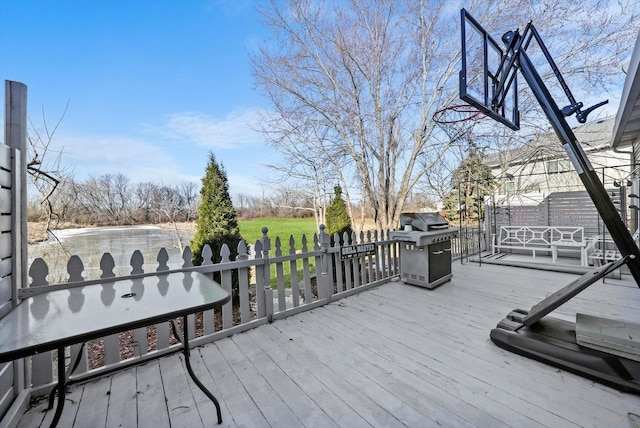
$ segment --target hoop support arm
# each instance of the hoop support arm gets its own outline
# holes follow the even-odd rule
[[[622,256],[627,258],[627,265],[639,288],[640,286],[640,251],[637,246],[590,162],[574,134],[531,61],[523,49],[517,52],[520,70],[550,122],[600,215],[610,234]]]

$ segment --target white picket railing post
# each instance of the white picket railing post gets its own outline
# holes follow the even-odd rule
[[[320,258],[320,266],[316,266],[317,279],[318,283],[318,290],[319,298],[328,299],[331,297],[333,289],[330,261],[330,255],[328,252],[330,245],[330,236],[325,231],[325,225],[321,224],[319,227],[320,231],[319,236],[319,243],[322,254]]]
[[[258,264],[255,269],[256,273],[256,298],[257,314],[258,318],[265,318],[266,316],[265,300],[264,285],[264,277],[263,270],[265,266],[264,264]],[[263,244],[261,240],[257,240],[254,246],[255,252],[255,256],[256,260],[262,260],[263,255],[262,246]]]
[[[271,287],[270,274],[269,252],[271,247],[270,243],[270,239],[267,234],[268,232],[268,227],[262,227],[262,233],[263,235],[261,239],[262,245],[262,256],[264,263],[262,272],[263,278],[263,285],[265,305],[265,315],[268,321],[271,322],[273,318],[274,311],[273,296],[273,291]]]

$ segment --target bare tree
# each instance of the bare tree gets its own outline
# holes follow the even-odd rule
[[[27,164],[27,171],[34,187],[40,195],[40,204],[44,209],[44,220],[46,224],[46,230],[50,232],[52,219],[60,217],[56,209],[56,193],[62,183],[70,177],[69,171],[63,166],[61,161],[62,151],[54,152],[51,148],[52,141],[67,111],[69,105],[68,101],[63,111],[53,127],[49,126],[44,109],[42,109],[42,123],[37,125],[30,119],[31,130],[28,136],[29,150],[29,160]]]
[[[184,242],[188,241],[187,234],[181,233],[177,226],[177,222],[188,217],[189,206],[182,192],[185,187],[175,186],[157,186],[155,194],[155,199],[152,208],[160,221],[169,221],[173,226],[176,240],[181,253],[184,249]]]
[[[410,0],[405,2],[352,0],[347,2],[326,3],[309,0],[274,0],[260,10],[265,22],[273,31],[273,38],[253,56],[254,74],[260,87],[266,92],[273,104],[272,116],[265,126],[270,131],[265,134],[274,147],[305,163],[306,154],[321,150],[320,162],[333,160],[342,167],[334,169],[344,175],[345,198],[360,197],[372,207],[376,224],[380,228],[395,227],[410,190],[445,157],[454,143],[432,120],[433,112],[458,100],[457,76],[460,53],[459,28],[459,11],[445,1]],[[490,31],[499,36],[502,32],[521,27],[531,18],[543,33],[559,65],[569,78],[580,75],[583,82],[603,90],[612,87],[620,60],[628,52],[638,12],[630,0],[621,0],[620,4],[600,1],[586,9],[580,3],[555,1],[539,3],[526,0],[499,2],[472,0],[466,7]],[[302,136],[309,129],[315,130],[304,138],[295,137],[297,155],[291,151],[291,134],[297,132]]]
[[[236,196],[235,200],[239,205],[236,207],[238,211],[238,216],[247,219],[251,219],[258,216],[260,212],[262,203],[262,198],[242,193],[241,193]]]
[[[83,183],[79,187],[80,202],[88,214],[91,221],[103,224],[123,224],[131,222],[132,206],[132,186],[128,177],[122,174],[107,174],[97,177],[91,176]]]
[[[277,132],[281,132],[288,127],[287,133],[274,138],[281,138],[281,142],[278,146],[284,157],[284,162],[278,165],[267,165],[273,170],[280,174],[274,178],[275,184],[284,185],[281,189],[291,189],[293,185],[289,182],[292,178],[299,184],[300,188],[305,188],[311,203],[308,208],[313,212],[317,226],[325,223],[325,212],[330,200],[330,187],[338,183],[344,184],[346,179],[340,167],[340,157],[336,156],[329,158],[321,144],[325,140],[325,136],[316,134],[325,130],[315,127],[313,122],[305,123],[303,118],[296,120],[289,117],[286,122],[281,122]],[[272,132],[269,117],[265,116],[264,126],[260,130],[267,135]]]
[[[197,212],[197,208],[199,204],[199,190],[197,186],[194,182],[187,182],[178,186],[177,190],[179,194],[183,199],[185,209],[186,217],[185,221],[192,221],[196,216]]]

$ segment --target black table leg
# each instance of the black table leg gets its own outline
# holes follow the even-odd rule
[[[84,341],[71,358],[70,362],[70,366],[63,377],[58,376],[58,379],[64,379],[65,389],[66,393],[66,388],[69,384],[68,380],[71,374],[76,370],[79,365],[80,359],[83,349],[86,344]],[[53,407],[53,403],[56,393],[58,389],[56,385],[51,391],[49,395],[48,406],[47,410],[51,410]],[[60,365],[58,365],[58,370],[60,370]]]
[[[56,388],[51,393],[49,399],[49,405],[48,409],[51,409],[53,405],[53,396],[57,388],[58,400],[53,420],[50,425],[50,428],[55,428],[57,425],[61,416],[65,402],[66,385],[65,362],[64,346],[63,347],[58,348],[58,383]]]
[[[202,384],[193,371],[190,361],[190,355],[188,331],[187,320],[187,315],[183,315],[183,337],[180,337],[175,321],[172,320],[172,326],[177,339],[181,341],[183,345],[183,351],[185,358],[185,364],[188,372],[193,381],[214,404],[216,407],[218,424],[222,423],[221,409],[218,401],[212,393]]]

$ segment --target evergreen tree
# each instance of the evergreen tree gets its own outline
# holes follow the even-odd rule
[[[342,198],[342,190],[340,186],[335,186],[334,191],[335,195],[326,212],[326,225],[325,232],[331,236],[331,242],[333,246],[334,233],[338,233],[341,239],[345,231],[350,234],[352,233],[351,222],[347,209],[345,201]]]
[[[209,243],[213,254],[213,262],[218,263],[221,258],[221,249],[224,243],[229,247],[231,261],[237,257],[237,248],[241,238],[236,215],[229,193],[227,176],[223,166],[217,163],[214,155],[210,152],[205,176],[202,180],[201,199],[197,212],[198,216],[196,220],[196,233],[190,244],[193,256],[193,265],[201,265],[203,261],[202,254],[203,247]],[[237,300],[237,271],[233,272],[233,298]],[[214,275],[214,279],[219,280]]]
[[[444,208],[448,219],[453,225],[458,225],[466,221],[477,224],[483,217],[483,211],[484,197],[490,194],[492,190],[494,178],[490,168],[483,163],[483,153],[472,145],[469,150],[469,154],[461,163],[452,174],[451,183],[452,191],[445,197],[444,204]]]

